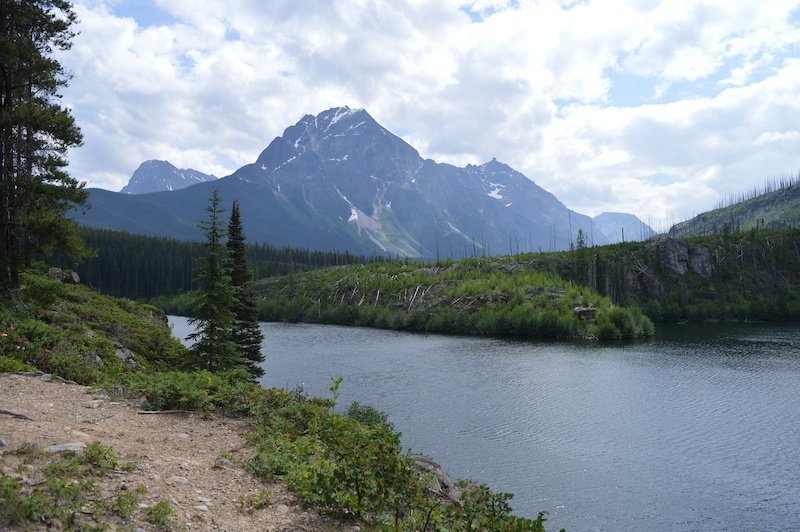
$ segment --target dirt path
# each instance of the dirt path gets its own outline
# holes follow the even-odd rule
[[[0,438],[7,444],[5,450],[17,448],[26,441],[41,447],[72,442],[99,443],[112,447],[121,463],[130,462],[136,465],[131,471],[109,475],[102,480],[104,490],[119,489],[122,482],[129,490],[143,485],[147,491],[140,502],[152,506],[160,501],[170,501],[175,512],[173,521],[177,529],[242,531],[249,530],[351,530],[358,527],[345,526],[303,509],[295,497],[279,484],[265,484],[246,473],[235,462],[247,456],[242,436],[244,422],[216,416],[206,419],[197,414],[157,415],[140,415],[130,403],[114,401],[103,395],[93,394],[86,387],[58,382],[44,382],[36,377],[0,374],[0,408],[26,414],[32,421],[0,414]],[[270,505],[260,510],[243,509],[238,501],[266,490],[272,493]],[[151,531],[143,509],[136,511],[126,526]],[[0,456],[0,471],[13,475],[16,464],[12,455]]]

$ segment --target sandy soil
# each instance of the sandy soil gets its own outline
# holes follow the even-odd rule
[[[173,519],[177,529],[204,530],[354,530],[359,528],[339,523],[302,508],[297,499],[280,484],[265,484],[244,471],[236,462],[248,456],[242,435],[245,426],[242,421],[215,416],[205,419],[197,414],[141,415],[133,404],[111,400],[105,395],[93,393],[86,387],[54,381],[47,383],[36,377],[0,373],[0,408],[26,414],[32,421],[0,414],[0,438],[8,445],[3,450],[16,449],[24,442],[31,442],[42,448],[52,445],[73,442],[98,442],[114,448],[120,463],[132,462],[135,466],[130,472],[117,472],[102,478],[101,487],[105,492],[118,491],[122,483],[130,489],[145,485],[147,492],[141,503],[153,505],[160,501],[170,501],[176,513]],[[245,510],[237,501],[265,490],[272,491],[271,504],[260,510]],[[144,510],[138,510],[126,526],[147,530],[154,528],[146,522]],[[16,456],[0,454],[0,468],[7,474],[14,474]],[[115,527],[123,523],[110,520],[108,524]]]

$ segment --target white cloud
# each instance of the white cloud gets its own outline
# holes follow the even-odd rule
[[[425,156],[457,164],[484,162],[495,156],[522,171],[577,210],[590,213],[614,209],[652,216],[686,216],[712,206],[720,197],[777,174],[796,171],[800,164],[796,125],[800,120],[800,67],[793,57],[800,49],[799,2],[782,0],[746,1],[705,0],[477,1],[409,0],[405,1],[251,0],[156,0],[174,23],[143,28],[134,19],[114,17],[114,1],[79,0],[80,34],[62,60],[75,76],[65,96],[85,134],[85,145],[71,153],[71,172],[93,185],[118,190],[144,158],[168,159],[176,165],[224,175],[253,160],[269,141],[305,114],[340,105],[364,107],[383,125],[401,134]],[[615,73],[652,80],[646,106],[610,99]],[[674,182],[654,183],[646,178],[655,174],[675,176]]]

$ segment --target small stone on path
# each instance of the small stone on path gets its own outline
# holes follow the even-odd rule
[[[209,511],[208,507],[204,505],[197,505],[199,506],[194,506],[194,509],[199,510],[197,511],[207,512]]]
[[[189,480],[187,478],[180,476],[174,476],[167,478],[166,481],[169,484],[189,484]]]
[[[286,505],[285,504],[281,504],[276,507],[276,511],[283,514],[287,514],[290,512],[290,508]]]

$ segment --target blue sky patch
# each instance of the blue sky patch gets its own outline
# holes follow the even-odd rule
[[[171,25],[175,23],[176,19],[170,14],[158,7],[153,0],[124,0],[114,5],[113,12],[117,17],[129,17],[134,19],[140,27],[149,27]]]

